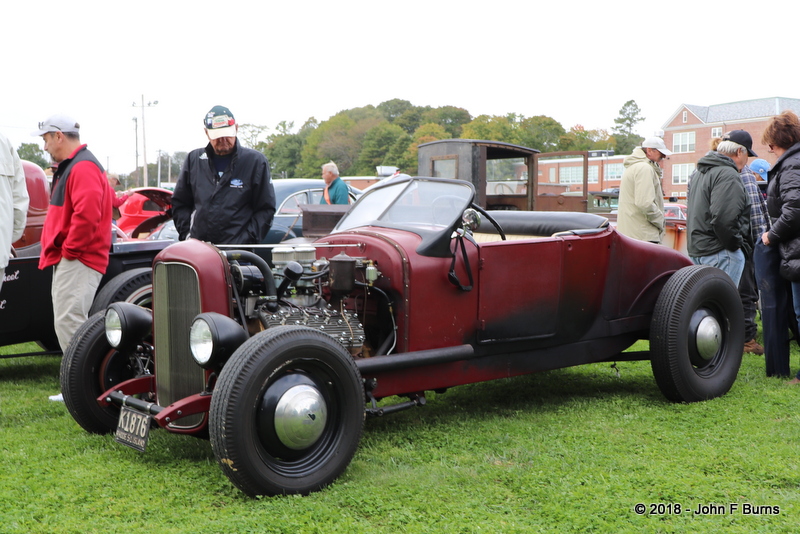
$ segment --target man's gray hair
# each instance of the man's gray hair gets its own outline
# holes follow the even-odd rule
[[[729,140],[724,140],[719,143],[716,149],[719,153],[727,155],[735,155],[742,150],[748,151],[745,147],[739,144]]]
[[[322,166],[322,171],[324,172],[328,171],[332,173],[333,175],[338,177],[339,175],[339,171],[337,165],[332,161],[331,161],[323,165]]]

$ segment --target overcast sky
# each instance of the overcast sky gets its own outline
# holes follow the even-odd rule
[[[147,161],[154,162],[158,149],[171,154],[206,145],[202,117],[214,104],[229,106],[239,122],[275,127],[280,121],[294,121],[296,131],[310,116],[322,121],[342,110],[400,98],[419,106],[458,106],[474,115],[549,115],[568,129],[578,123],[589,129],[611,129],[622,105],[633,98],[646,119],[637,130],[644,137],[661,128],[682,104],[707,105],[768,97],[800,97],[797,75],[779,73],[795,48],[795,32],[769,28],[769,21],[780,25],[779,13],[765,4],[750,4],[746,10],[733,4],[724,12],[713,3],[678,0],[663,3],[530,1],[453,2],[437,0],[390,2],[352,0],[324,1],[108,1],[7,0],[3,6],[0,39],[4,53],[0,130],[15,144],[43,141],[29,134],[52,113],[67,113],[80,122],[82,139],[110,171],[126,174],[135,168],[136,139],[134,117],[138,117],[140,166],[143,157],[142,118],[141,99],[159,104],[145,109]]]

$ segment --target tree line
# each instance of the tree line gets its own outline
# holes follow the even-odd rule
[[[544,115],[528,117],[513,113],[502,116],[479,115],[473,118],[466,109],[454,106],[414,106],[408,100],[394,99],[376,105],[344,110],[321,123],[311,118],[294,133],[294,123],[282,121],[263,141],[259,139],[267,128],[246,124],[240,127],[240,141],[264,153],[269,159],[274,177],[318,177],[323,164],[329,161],[336,162],[342,175],[375,176],[375,166],[397,166],[402,173],[417,174],[417,145],[436,140],[454,138],[483,139],[510,143],[534,148],[544,152],[601,149],[612,149],[618,154],[628,154],[644,139],[633,132],[637,124],[645,120],[634,100],[624,103],[610,132],[604,129],[588,130],[578,124],[567,130],[553,118]]]
[[[281,121],[272,132],[264,125],[240,124],[238,137],[242,144],[260,151],[268,157],[274,178],[319,177],[321,166],[329,161],[335,161],[342,175],[361,176],[375,176],[377,166],[396,166],[402,173],[417,174],[417,146],[430,141],[454,138],[483,139],[522,145],[545,152],[602,149],[612,149],[618,154],[628,154],[644,139],[633,131],[636,125],[645,120],[634,100],[629,100],[622,106],[611,130],[600,129],[588,130],[578,124],[567,130],[553,118],[543,115],[528,117],[513,113],[502,116],[479,115],[474,117],[464,108],[453,106],[415,106],[406,100],[392,99],[379,104],[344,110],[322,122],[310,117],[296,132],[294,122]],[[170,174],[175,180],[187,152],[177,152],[171,156],[161,153],[162,181]],[[49,164],[38,144],[23,144],[19,151],[20,156],[45,167]],[[139,169],[120,177],[123,184],[138,182]],[[158,162],[147,164],[150,181],[154,183],[158,168]]]

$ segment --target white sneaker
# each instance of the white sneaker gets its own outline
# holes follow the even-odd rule
[[[56,402],[64,402],[63,395],[64,394],[59,393],[59,394],[50,396],[47,398],[51,401]]]

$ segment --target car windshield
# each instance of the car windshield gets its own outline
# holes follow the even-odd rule
[[[665,211],[664,209],[665,217],[669,218],[686,219],[686,216],[684,212],[684,208],[681,206],[665,206]]]
[[[364,194],[339,223],[334,231],[338,232],[369,225],[383,226],[396,228],[408,227],[430,229],[440,229],[451,226],[462,214],[473,198],[474,191],[469,183],[446,180],[411,179],[403,180],[373,189]]]

